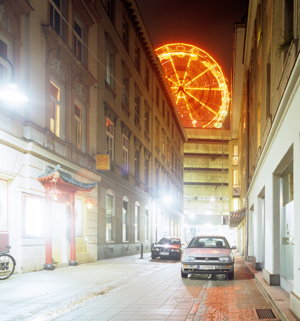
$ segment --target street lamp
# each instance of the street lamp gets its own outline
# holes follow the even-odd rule
[[[28,101],[28,97],[19,89],[15,82],[14,75],[15,77],[14,71],[14,67],[11,61],[4,55],[0,55],[0,59],[2,59],[8,63],[11,69],[11,81],[3,84],[5,85],[0,87],[0,100],[6,104],[19,105],[24,104]]]

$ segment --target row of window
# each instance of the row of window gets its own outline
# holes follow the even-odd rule
[[[143,214],[141,212],[141,207],[139,202],[135,202],[134,207],[134,223],[132,228],[131,223],[129,205],[129,201],[127,197],[123,197],[122,202],[122,209],[120,215],[122,227],[122,242],[127,242],[132,241],[137,242],[142,241],[142,230],[144,231],[143,240],[148,242],[150,239],[150,222],[149,211],[146,207]],[[116,222],[117,222],[115,206],[115,199],[114,195],[107,193],[105,203],[105,238],[106,242],[111,242],[115,241],[116,235]],[[133,230],[133,239],[130,239],[130,231]]]

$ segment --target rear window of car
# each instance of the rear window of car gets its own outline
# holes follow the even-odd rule
[[[157,243],[160,244],[165,244],[176,245],[180,245],[181,243],[180,239],[176,238],[163,238]]]
[[[188,246],[190,248],[230,248],[228,243],[226,239],[225,238],[215,237],[196,237],[192,239]]]

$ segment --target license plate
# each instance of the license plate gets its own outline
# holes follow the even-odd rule
[[[161,252],[158,254],[163,255],[169,255],[169,253],[167,252]]]
[[[199,264],[198,269],[203,270],[215,270],[215,266],[211,265],[200,265]]]

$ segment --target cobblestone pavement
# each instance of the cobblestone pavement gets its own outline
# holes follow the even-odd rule
[[[134,321],[158,320],[189,321],[229,321],[260,320],[256,313],[256,309],[271,309],[270,305],[258,289],[249,271],[242,260],[236,260],[236,273],[235,280],[231,281],[219,278],[210,279],[206,276],[193,276],[187,279],[182,279],[180,275],[180,266],[179,262],[159,261],[154,262],[162,268],[155,272],[142,276],[137,275],[131,278],[130,282],[84,303],[64,314],[50,320],[63,321],[85,321],[89,320],[94,321]]]

